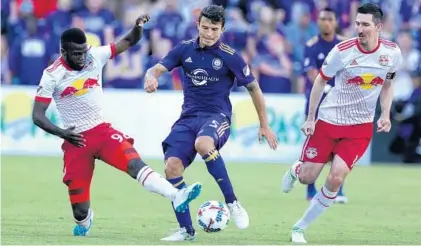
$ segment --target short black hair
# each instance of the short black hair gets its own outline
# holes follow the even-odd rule
[[[225,23],[225,11],[223,7],[222,6],[214,5],[209,5],[202,10],[199,17],[199,22],[200,22],[202,17],[204,17],[210,20],[213,24],[222,23],[222,27],[224,27]]]
[[[357,9],[357,13],[366,14],[372,14],[373,16],[373,21],[376,25],[377,24],[383,21],[383,12],[379,6],[377,4],[369,2],[362,5]]]
[[[335,11],[330,7],[324,7],[326,8],[322,8],[319,12],[319,13],[324,12],[328,12],[332,13],[335,17],[336,19],[337,17]]]
[[[81,29],[77,28],[70,28],[63,32],[60,40],[61,44],[67,43],[71,43],[82,44],[86,43],[87,41],[85,34]]]

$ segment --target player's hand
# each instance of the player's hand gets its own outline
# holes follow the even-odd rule
[[[259,143],[262,143],[263,139],[263,137],[265,137],[271,149],[276,150],[277,148],[278,143],[277,138],[270,127],[268,126],[264,127],[260,127],[258,133]]]
[[[142,26],[150,20],[150,15],[148,14],[141,14],[136,20],[136,25],[140,27],[144,27]]]
[[[59,136],[77,147],[85,147],[85,140],[83,137],[83,135],[79,134],[74,131],[75,130],[75,126],[72,126],[66,129],[63,129]]]
[[[314,134],[315,126],[315,121],[313,120],[306,120],[302,127],[301,126],[301,130],[306,136],[310,135],[313,135]]]
[[[156,91],[158,87],[158,82],[157,78],[148,72],[147,72],[145,76],[144,89],[147,93],[151,93]]]
[[[377,122],[377,132],[389,132],[391,128],[391,122],[389,117],[385,117],[381,116],[379,120]]]

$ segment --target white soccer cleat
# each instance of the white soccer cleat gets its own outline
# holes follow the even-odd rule
[[[190,202],[198,197],[201,191],[202,185],[199,183],[195,183],[187,187],[179,190],[176,194],[172,202],[173,202],[174,209],[178,212],[183,212],[187,209]]]
[[[249,225],[249,217],[247,212],[241,205],[238,201],[235,201],[232,203],[227,204],[228,207],[230,212],[230,215],[237,227],[237,228],[242,229],[246,229]]]
[[[161,241],[175,242],[186,241],[191,241],[195,239],[196,235],[196,233],[193,234],[195,235],[191,235],[187,232],[186,228],[182,227],[184,228],[179,228],[176,232],[171,235],[167,237],[161,238]]]
[[[296,169],[299,169],[302,163],[301,161],[296,161],[289,170],[284,174],[282,184],[282,189],[284,193],[289,193],[294,187],[297,182],[297,178],[295,172],[296,174]]]
[[[344,204],[348,203],[348,198],[345,196],[338,196],[334,199],[334,203],[339,204]]]
[[[300,228],[298,227],[294,227],[292,231],[291,237],[291,241],[292,243],[301,244],[305,244],[308,242],[305,239],[304,235],[304,231]]]

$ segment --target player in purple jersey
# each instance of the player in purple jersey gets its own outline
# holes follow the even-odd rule
[[[305,48],[305,57],[303,65],[306,79],[306,86],[305,93],[307,101],[305,108],[305,113],[307,117],[308,111],[310,93],[313,85],[313,82],[318,74],[326,57],[332,48],[337,44],[344,40],[345,38],[334,33],[337,26],[337,20],[335,14],[331,8],[327,7],[320,11],[318,17],[319,34],[308,41]],[[314,183],[307,185],[307,199],[310,201],[317,192]],[[346,203],[349,199],[343,194],[342,185],[335,200],[336,203]],[[334,85],[334,80],[332,79],[327,82],[324,92],[321,102]]]
[[[205,162],[208,170],[218,184],[224,196],[234,222],[240,230],[247,228],[249,224],[249,218],[247,213],[236,197],[223,160],[219,151],[227,141],[230,134],[232,108],[229,96],[235,80],[238,86],[245,86],[250,93],[259,117],[260,125],[258,136],[260,142],[264,136],[271,148],[276,150],[277,140],[268,123],[264,99],[258,83],[252,74],[249,67],[239,53],[220,41],[221,35],[224,30],[225,20],[225,12],[223,7],[212,5],[202,9],[197,25],[199,34],[197,38],[187,41],[183,41],[170,51],[166,57],[153,67],[148,70],[145,76],[145,90],[150,94],[158,89],[158,78],[164,73],[180,66],[183,68],[183,85],[184,101],[180,118],[174,124],[169,135],[163,142],[166,166],[165,171],[167,178],[175,187],[180,188],[186,186],[182,175],[184,170],[192,163],[198,152]],[[196,235],[189,212],[183,213],[175,213],[180,226],[179,231],[161,240],[168,241],[176,241],[193,240]]]

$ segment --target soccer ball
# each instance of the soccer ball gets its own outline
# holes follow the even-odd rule
[[[219,232],[225,229],[229,222],[230,217],[230,213],[227,207],[224,203],[217,201],[208,201],[201,205],[197,213],[197,222],[200,228],[201,228],[206,232],[211,233],[215,232]]]

